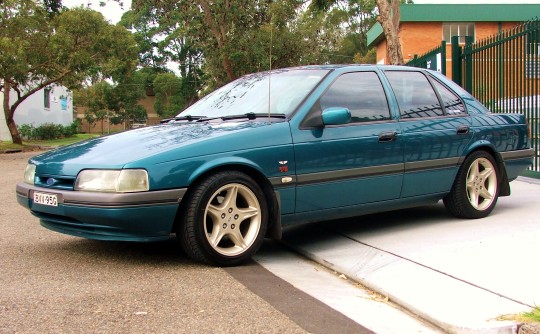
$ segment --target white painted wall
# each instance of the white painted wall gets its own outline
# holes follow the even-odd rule
[[[36,127],[43,124],[48,123],[66,125],[70,125],[73,121],[73,102],[72,93],[62,86],[52,86],[50,93],[50,108],[45,108],[44,101],[45,90],[41,90],[32,95],[21,104],[17,109],[14,117],[15,121],[18,126],[25,124],[32,125]],[[0,140],[7,141],[11,141],[12,139],[7,127],[5,115],[3,108],[3,96],[0,94]],[[10,100],[12,101],[16,99],[16,95],[13,91]]]

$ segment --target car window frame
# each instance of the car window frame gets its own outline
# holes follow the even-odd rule
[[[400,122],[415,121],[426,119],[436,119],[452,117],[466,117],[471,116],[467,108],[467,105],[461,96],[455,91],[441,80],[427,71],[421,70],[404,69],[394,68],[391,69],[386,69],[382,70],[384,77],[388,84],[388,88],[392,93],[394,97],[396,104],[396,113]],[[420,117],[402,118],[401,110],[400,109],[398,100],[393,87],[390,80],[386,75],[387,72],[406,72],[404,73],[414,72],[422,74],[426,78],[435,94],[436,97],[443,112],[443,115],[432,116],[426,117]],[[464,113],[459,115],[453,114],[448,114],[444,105],[441,97],[433,82],[434,80],[443,86],[455,95],[459,99],[462,104],[464,108]]]
[[[429,73],[426,73],[426,76],[430,82],[443,109],[444,116],[438,116],[441,117],[460,117],[469,116],[469,113],[467,109],[467,105],[463,100],[459,94],[457,93],[451,88],[443,82],[434,76]],[[439,92],[436,88],[432,81],[434,81],[438,83],[444,87],[457,97],[463,106],[464,111],[463,113],[458,115],[454,114],[451,114],[447,113],[446,108],[441,97]]]
[[[312,118],[322,117],[322,108],[320,104],[321,99],[332,87],[337,80],[345,75],[359,73],[371,73],[375,74],[380,83],[380,86],[387,105],[388,119],[358,122],[350,122],[346,124],[334,125],[323,125],[324,128],[333,128],[365,125],[372,124],[376,124],[392,122],[396,122],[392,108],[385,83],[386,78],[382,78],[380,72],[375,68],[371,68],[364,70],[357,70],[341,73],[332,80],[320,95],[310,108],[310,109],[301,122],[299,128],[301,130],[312,130],[321,127],[314,126],[307,124]]]
[[[391,89],[397,104],[397,112],[400,121],[407,121],[425,119],[433,119],[446,117],[446,113],[440,97],[438,92],[435,88],[428,75],[426,75],[425,71],[420,70],[400,69],[389,69],[383,71],[388,82],[390,89]],[[430,86],[432,90],[435,94],[435,96],[439,104],[440,108],[442,112],[442,115],[429,116],[425,117],[414,117],[404,118],[402,113],[400,103],[391,81],[385,74],[389,72],[414,73],[418,73],[424,77]]]

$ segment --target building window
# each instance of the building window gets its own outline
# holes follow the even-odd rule
[[[443,23],[443,40],[450,44],[451,44],[452,36],[459,36],[459,44],[465,44],[465,36],[473,36],[473,43],[475,40],[475,23]]]
[[[526,58],[525,67],[526,77],[530,79],[535,79],[540,78],[540,35],[537,29],[532,31],[526,34]]]
[[[44,89],[44,108],[46,109],[50,109],[50,96],[51,88],[47,88],[49,87],[45,88]]]

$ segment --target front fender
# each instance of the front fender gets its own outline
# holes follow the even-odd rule
[[[241,157],[223,157],[208,161],[204,163],[196,169],[193,172],[188,179],[188,184],[190,185],[196,180],[208,171],[226,166],[230,166],[237,165],[245,166],[256,170],[260,173],[264,175],[263,169],[259,165],[252,161],[248,159]]]

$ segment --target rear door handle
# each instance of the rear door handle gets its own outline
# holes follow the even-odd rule
[[[379,142],[390,142],[395,141],[397,136],[397,132],[393,131],[389,132],[383,132],[379,134],[378,139]]]
[[[468,133],[470,128],[466,125],[462,125],[457,128],[457,134],[466,134]]]

